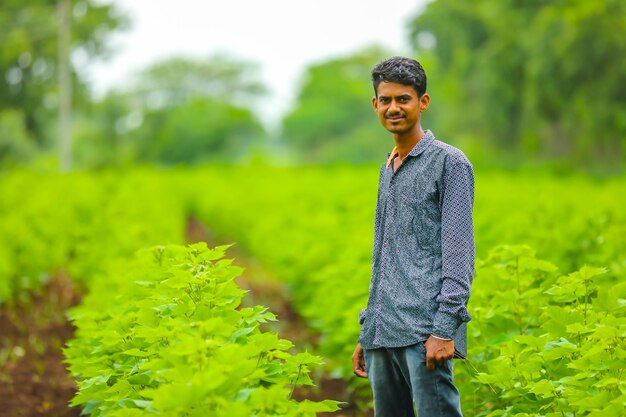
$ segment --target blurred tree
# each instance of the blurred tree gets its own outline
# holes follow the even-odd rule
[[[156,160],[169,163],[227,162],[231,163],[240,161],[248,156],[249,149],[254,140],[260,138],[263,134],[263,129],[250,110],[235,106],[226,102],[210,99],[203,99],[197,98],[175,107],[168,112],[156,136],[152,153]]]
[[[266,87],[258,80],[258,65],[251,62],[239,60],[222,53],[216,53],[206,59],[196,59],[184,57],[174,57],[158,62],[139,72],[134,83],[134,94],[143,96],[144,104],[148,107],[154,108],[161,107],[174,107],[195,98],[213,98],[218,100],[250,107],[256,100],[264,95],[267,91]]]
[[[53,119],[58,105],[57,66],[57,55],[58,51],[57,36],[56,0],[33,1],[15,0],[0,0],[0,75],[0,109],[16,109],[23,114],[27,132],[39,145],[43,144],[47,124]],[[79,61],[85,62],[96,57],[106,57],[110,52],[107,41],[112,32],[126,27],[128,22],[113,5],[94,0],[74,1],[72,12],[72,43],[73,57]],[[74,95],[74,102],[80,104],[88,100],[87,88],[80,78],[80,74],[73,71]]]
[[[331,162],[338,161],[353,162],[380,161],[393,146],[380,126],[372,108],[370,97],[374,94],[371,79],[371,68],[381,60],[390,56],[389,52],[377,47],[371,47],[349,56],[323,62],[308,68],[298,94],[296,104],[291,112],[284,118],[282,135],[284,143],[298,154],[303,161],[312,162]]]
[[[2,110],[0,113],[0,167],[7,168],[26,163],[33,155],[34,151],[34,147],[28,132],[27,132],[24,121],[24,116],[19,110]]]
[[[483,138],[502,149],[554,156],[566,156],[575,161],[589,161],[590,157],[600,161],[623,162],[626,131],[626,49],[626,3],[620,0],[593,1],[571,0],[557,2],[506,0],[479,0],[468,2],[453,0],[434,0],[411,23],[411,40],[418,53],[431,51],[436,59],[434,72],[441,82],[438,90],[445,105],[434,109],[441,130],[450,135],[469,134]]]
[[[75,115],[73,131],[75,138],[74,151],[75,157],[81,167],[86,168],[99,168],[112,165],[121,165],[132,162],[134,158],[134,151],[131,144],[125,139],[128,133],[139,126],[142,121],[141,112],[132,110],[131,103],[125,98],[111,93],[99,100],[82,106],[81,111]]]
[[[158,62],[139,72],[126,87],[111,92],[102,100],[94,104],[90,110],[91,116],[77,133],[77,141],[83,142],[79,147],[84,164],[94,167],[133,160],[141,162],[182,163],[195,163],[209,161],[236,162],[246,158],[253,143],[265,135],[263,128],[251,109],[267,90],[258,80],[258,69],[255,64],[235,59],[222,54],[217,54],[204,59],[174,57]]]

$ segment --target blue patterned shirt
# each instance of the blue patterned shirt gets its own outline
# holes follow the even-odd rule
[[[431,335],[455,340],[456,356],[466,357],[466,324],[470,319],[467,307],[474,270],[475,251],[472,215],[474,191],[474,178],[472,166],[462,151],[435,139],[431,131],[427,131],[394,172],[392,166],[385,164],[381,167],[375,222],[372,273],[367,309],[361,311],[359,320],[362,325],[359,341],[364,349],[407,346],[424,341]]]

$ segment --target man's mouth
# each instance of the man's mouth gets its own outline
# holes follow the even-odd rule
[[[396,121],[404,118],[404,116],[402,115],[390,115],[386,116],[386,119],[393,121]]]

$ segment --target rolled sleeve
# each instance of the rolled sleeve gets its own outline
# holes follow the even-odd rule
[[[442,283],[441,290],[437,298],[439,306],[434,318],[433,333],[446,338],[453,338],[457,329],[462,323],[471,320],[467,307],[472,282],[474,274],[475,248],[472,215],[474,195],[474,176],[472,166],[464,156],[453,158],[447,161],[441,195],[441,239],[442,261]]]

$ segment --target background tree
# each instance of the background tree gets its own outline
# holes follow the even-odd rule
[[[282,138],[284,145],[293,150],[301,160],[308,162],[334,162],[338,161],[355,163],[381,160],[392,147],[386,135],[382,130],[373,111],[370,99],[374,94],[371,80],[371,68],[381,60],[390,56],[389,52],[377,47],[372,47],[348,56],[326,61],[312,66],[307,69],[293,109],[283,120]]]
[[[79,166],[83,168],[100,168],[113,165],[121,165],[133,163],[135,159],[135,150],[128,140],[128,134],[141,125],[142,119],[141,113],[132,107],[132,102],[124,96],[112,91],[99,100],[87,103],[82,106],[80,112],[74,115],[73,133],[75,138],[74,143],[74,154]]]
[[[132,85],[132,89],[135,95],[142,97],[145,105],[153,107],[173,107],[187,102],[192,99],[199,98],[213,98],[233,104],[242,105],[250,107],[267,92],[266,87],[258,80],[259,69],[257,64],[247,61],[240,60],[223,53],[216,53],[204,59],[197,59],[186,57],[172,57],[155,63],[138,73]]]
[[[237,162],[247,158],[253,146],[259,145],[265,134],[263,127],[252,110],[267,90],[258,80],[258,67],[253,63],[239,60],[222,54],[217,54],[204,59],[174,57],[158,62],[139,72],[126,86],[110,92],[104,99],[94,104],[91,110],[92,116],[84,121],[84,128],[79,134],[85,163],[91,167],[123,162],[191,163],[204,162]],[[101,159],[91,159],[88,155],[101,155]]]
[[[32,139],[24,127],[25,125],[22,113],[16,110],[5,110],[0,113],[0,167],[9,168],[18,165],[24,164],[31,159],[35,151]]]
[[[230,163],[242,161],[249,156],[250,147],[255,139],[261,139],[264,130],[250,110],[212,99],[198,99],[191,100],[172,109],[166,116],[158,132],[154,138],[154,147],[150,153],[156,160],[167,163],[190,163],[218,161]]]
[[[446,104],[435,109],[439,131],[452,135],[464,132],[484,139],[498,148],[512,152],[553,157],[565,157],[574,162],[599,162],[622,163],[624,159],[624,139],[626,132],[626,39],[623,35],[626,24],[626,4],[618,0],[592,2],[569,0],[564,2],[479,0],[471,2],[451,0],[435,0],[411,22],[411,40],[419,54],[432,50],[442,98]]]
[[[56,0],[34,1],[2,0],[0,4],[0,75],[0,113],[6,111],[19,113],[29,138],[39,147],[43,146],[48,138],[48,132],[55,133],[54,129],[47,128],[55,119],[58,102],[57,73],[57,55],[58,51],[57,34]],[[97,58],[104,58],[112,52],[108,41],[112,32],[128,27],[128,20],[112,5],[93,0],[82,0],[74,3],[72,11],[72,51],[76,62],[85,62]],[[84,82],[79,68],[73,68],[73,101],[78,104],[82,104],[89,100],[88,87]]]

